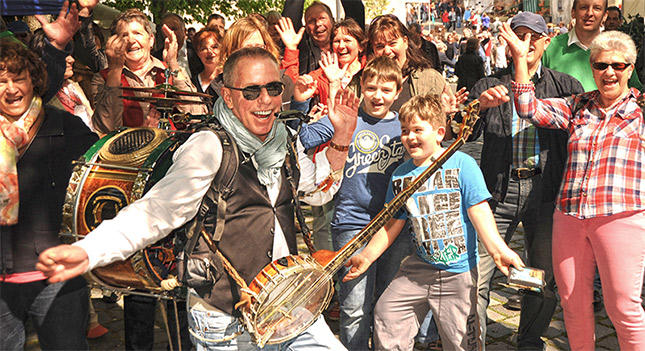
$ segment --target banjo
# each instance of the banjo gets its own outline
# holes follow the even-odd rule
[[[261,348],[266,344],[274,344],[286,341],[298,335],[311,325],[329,305],[333,294],[333,276],[354,254],[358,250],[372,238],[374,234],[390,220],[397,211],[401,209],[409,198],[465,143],[479,117],[479,101],[475,100],[466,107],[459,133],[455,141],[421,174],[404,189],[395,196],[354,238],[338,251],[319,250],[310,255],[292,255],[275,260],[264,268],[243,291],[250,296],[250,303],[241,304],[242,321],[256,344]]]

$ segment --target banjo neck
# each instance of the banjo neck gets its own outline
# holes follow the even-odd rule
[[[326,272],[331,275],[336,273],[355,253],[373,237],[375,233],[389,221],[404,205],[409,198],[464,144],[472,132],[473,127],[478,118],[479,108],[479,101],[475,100],[466,107],[463,121],[458,135],[453,143],[423,172],[394,197],[354,238],[338,251],[326,262],[320,262]],[[318,255],[313,255],[317,260],[322,257]]]

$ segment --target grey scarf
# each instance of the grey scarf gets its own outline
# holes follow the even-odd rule
[[[274,184],[280,175],[280,171],[285,159],[287,152],[287,141],[288,137],[286,127],[283,123],[274,122],[274,126],[263,143],[257,136],[250,133],[241,122],[226,105],[221,97],[214,103],[213,112],[216,117],[225,130],[231,135],[243,152],[253,156],[257,165],[257,175],[259,180],[262,185],[267,186]]]

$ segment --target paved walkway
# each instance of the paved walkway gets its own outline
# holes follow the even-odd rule
[[[515,349],[515,341],[517,329],[519,322],[519,311],[513,311],[506,308],[506,300],[515,292],[515,290],[498,285],[506,280],[500,272],[494,277],[491,295],[491,303],[488,310],[489,321],[487,339],[487,351]],[[90,350],[124,350],[122,299],[115,303],[106,303],[100,300],[100,290],[93,289],[94,306],[99,316],[100,323],[109,329],[110,333],[98,339],[90,341]],[[615,331],[604,310],[596,314],[596,324],[597,350],[619,350]],[[561,309],[559,305],[544,339],[547,344],[547,350],[569,350]],[[160,313],[157,313],[155,332],[155,350],[166,350],[167,340],[164,323]],[[523,248],[522,228],[519,228],[511,243],[511,247],[518,252],[522,252]],[[481,142],[473,142],[466,145],[461,149],[478,159]],[[28,336],[26,350],[39,350],[36,334],[32,331]],[[337,322],[329,321],[332,329],[337,333],[338,329]]]

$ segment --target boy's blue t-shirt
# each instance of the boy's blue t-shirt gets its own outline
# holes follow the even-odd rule
[[[331,224],[332,235],[354,230],[359,230],[366,226],[377,213],[383,209],[386,190],[390,181],[392,173],[403,161],[406,152],[400,138],[401,130],[397,112],[393,112],[393,117],[381,119],[370,116],[361,108],[359,110],[357,124],[349,149],[343,172],[343,179],[335,199],[335,212]]]
[[[427,262],[437,268],[456,273],[466,272],[475,267],[478,261],[476,231],[467,214],[467,209],[481,202],[491,198],[480,169],[475,160],[467,154],[458,151],[444,163],[442,167],[432,175],[428,181],[418,189],[394,217],[398,219],[410,218],[410,231],[418,255]],[[385,201],[388,202],[406,186],[419,176],[427,167],[417,167],[411,158],[396,169],[389,184]]]

